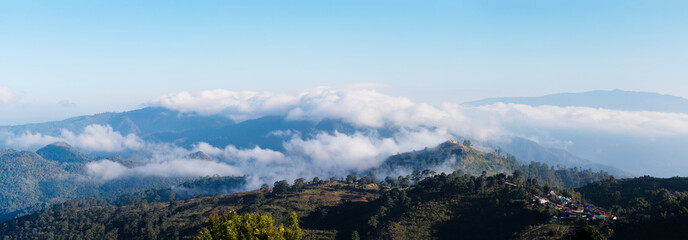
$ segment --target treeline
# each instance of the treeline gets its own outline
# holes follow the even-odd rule
[[[109,205],[104,201],[90,198],[75,200],[71,200],[61,204],[57,204],[50,208],[33,214],[3,223],[0,230],[5,239],[157,239],[162,236],[168,239],[175,239],[178,234],[173,225],[166,228],[161,225],[162,219],[168,216],[169,211],[159,204],[151,204],[145,201],[136,201],[125,207]]]
[[[536,162],[532,162],[528,165],[522,165],[516,169],[523,172],[524,177],[537,180],[539,183],[566,188],[579,187],[591,183],[612,178],[613,176],[604,171],[595,172],[591,169],[580,169],[576,167],[572,168],[556,168],[543,163]]]

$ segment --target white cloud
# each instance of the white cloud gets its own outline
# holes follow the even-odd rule
[[[4,136],[5,138],[5,144],[9,146],[16,147],[21,149],[25,149],[38,146],[44,146],[53,143],[57,142],[64,141],[64,139],[60,137],[56,137],[40,134],[42,133],[34,133],[27,131],[20,136],[16,136],[12,133],[8,133]]]
[[[77,148],[88,151],[101,152],[115,152],[130,149],[141,149],[144,145],[144,141],[135,135],[131,134],[123,136],[118,132],[113,131],[112,127],[93,124],[85,127],[82,133],[76,134],[63,128],[61,136],[54,136],[44,135],[40,133],[33,133],[28,131],[18,136],[12,135],[6,137],[5,144],[9,146],[17,147],[22,149],[40,147],[56,142],[65,142]]]
[[[595,131],[656,136],[661,135],[688,135],[688,114],[639,111],[625,111],[583,107],[534,106],[498,103],[476,108],[477,112],[499,118],[502,128],[513,129],[527,127],[545,129],[568,129],[586,131]]]
[[[85,165],[87,176],[94,177],[98,179],[106,181],[111,180],[122,177],[128,175],[128,169],[121,164],[110,160],[99,160],[101,161],[90,162]]]
[[[5,87],[0,87],[0,104],[6,104],[12,102],[15,98],[15,96],[13,92],[9,88]]]
[[[257,146],[251,149],[240,150],[230,145],[225,148],[226,157],[230,159],[234,158],[245,161],[252,160],[269,163],[270,162],[285,162],[285,155],[280,152],[274,151],[270,149],[263,149]]]
[[[209,155],[214,156],[218,156],[223,154],[224,153],[223,149],[217,148],[205,142],[200,142],[196,144],[195,143],[193,152],[197,151],[201,151]]]
[[[153,104],[184,112],[194,112],[206,115],[227,112],[228,116],[238,121],[241,121],[265,114],[278,113],[295,104],[298,102],[298,97],[282,94],[261,93],[248,91],[240,92],[236,92],[220,89],[204,91],[197,94],[192,94],[188,92],[182,92],[159,97],[152,101]]]
[[[329,118],[342,119],[346,121],[360,126],[371,127],[383,127],[386,122],[401,123],[399,120],[405,121],[409,118],[405,118],[415,105],[410,99],[401,97],[393,97],[369,90],[361,90],[347,91],[324,89],[320,89],[317,91],[302,94],[300,100],[299,105],[292,108],[287,114],[287,119],[298,120],[313,120],[317,121],[322,119]]]
[[[174,160],[148,164],[138,167],[132,168],[133,172],[140,175],[148,175],[166,177],[171,177],[173,176],[178,177],[207,176],[219,175],[222,176],[238,176],[242,175],[241,171],[234,167],[224,163],[193,159],[174,159]]]
[[[232,145],[222,148],[218,148],[203,142],[196,143],[191,150],[184,150],[176,154],[182,155],[197,151],[201,151],[214,157],[222,162],[226,162],[237,168],[250,177],[248,181],[248,189],[257,187],[264,183],[271,183],[278,180],[285,179],[291,180],[301,177],[310,178],[316,176],[344,176],[352,170],[363,171],[379,166],[388,156],[399,153],[436,145],[449,138],[445,130],[437,129],[433,130],[423,129],[416,130],[402,129],[392,136],[386,137],[380,137],[375,131],[359,132],[349,135],[337,132],[331,134],[322,132],[312,137],[303,137],[298,133],[293,133],[289,136],[282,134],[283,137],[290,137],[284,144],[285,151],[281,152],[257,147],[245,149],[240,149]],[[164,159],[169,157],[158,156],[157,159]],[[164,152],[178,151],[171,149]]]
[[[124,166],[119,163],[108,160],[103,160],[86,163],[86,169],[87,175],[93,178],[105,181],[112,180],[118,178],[132,176],[147,176],[170,177],[187,177],[210,176],[216,175],[225,176],[238,176],[242,175],[240,170],[232,166],[219,162],[191,159],[174,159],[169,161],[155,162],[129,168]]]
[[[75,135],[75,134],[69,131],[65,130],[62,131],[62,137],[65,138],[65,141],[78,147],[91,151],[115,152],[127,149],[138,149],[144,146],[144,142],[134,134],[130,134],[123,136],[118,132],[113,131],[112,126],[90,125],[85,127],[83,133]]]
[[[437,106],[421,103],[415,103],[408,98],[385,95],[376,91],[356,88],[335,89],[323,87],[293,95],[250,92],[234,92],[226,90],[205,91],[197,94],[183,92],[160,97],[154,100],[153,104],[185,112],[197,112],[203,114],[225,114],[236,120],[242,120],[269,115],[281,115],[290,120],[306,120],[317,121],[328,118],[339,119],[357,126],[377,128],[386,126],[412,128],[425,127],[440,127],[452,134],[485,140],[514,135],[525,135],[519,130],[525,128],[545,128],[572,129],[653,135],[665,135],[688,134],[688,118],[687,114],[612,110],[583,107],[534,106],[500,103],[478,107],[467,107],[456,104],[448,103]]]
[[[316,122],[325,119],[337,119],[358,127],[359,133],[349,135],[341,133],[331,134],[322,133],[303,137],[297,132],[288,130],[274,131],[272,135],[286,138],[284,156],[273,157],[294,164],[311,162],[334,168],[365,169],[380,163],[384,158],[392,154],[435,145],[445,140],[462,137],[483,142],[504,142],[514,137],[533,139],[544,146],[577,149],[574,153],[593,160],[597,160],[580,147],[584,138],[572,138],[576,136],[612,136],[620,138],[637,137],[654,140],[658,138],[688,138],[688,114],[639,111],[626,111],[584,107],[536,106],[498,103],[479,107],[471,107],[453,103],[434,105],[416,102],[404,97],[386,95],[375,90],[356,88],[330,88],[322,87],[295,94],[280,94],[218,90],[195,93],[184,92],[161,97],[154,100],[152,104],[186,112],[226,115],[238,121],[270,115],[282,116],[289,120],[304,120]],[[214,150],[224,155],[233,152],[235,160],[242,154],[257,155],[246,150],[230,148]],[[382,137],[374,132],[382,128],[386,134]],[[326,171],[325,167],[308,170]],[[266,150],[259,147],[255,150]]]
[[[225,159],[229,161],[238,162],[242,162],[257,161],[265,163],[278,162],[286,162],[286,157],[283,153],[269,149],[263,149],[257,146],[251,149],[237,149],[235,146],[231,145],[226,146],[224,149],[217,148],[205,142],[200,142],[194,145],[194,151],[201,151],[209,155],[214,156],[221,156]]]
[[[296,137],[283,145],[288,153],[304,157],[313,161],[313,165],[320,167],[324,166],[345,169],[354,169],[359,170],[368,169],[379,165],[386,157],[399,151],[398,146],[392,138],[379,138],[367,136],[359,133],[351,135],[346,135],[335,131],[334,135],[323,133],[319,134],[312,139],[304,140]]]
[[[422,122],[435,121],[445,116],[438,109],[426,104],[414,104],[409,98],[388,96],[373,90],[353,89],[340,90],[327,88],[319,88],[314,90],[300,93],[295,95],[249,92],[236,92],[225,90],[206,91],[195,94],[184,92],[163,96],[153,100],[152,104],[184,112],[195,112],[201,114],[226,114],[231,118],[239,121],[269,115],[283,115],[292,120],[308,120],[317,121],[327,118],[337,118],[359,126],[370,127],[381,127],[389,123],[397,125],[416,125]]]

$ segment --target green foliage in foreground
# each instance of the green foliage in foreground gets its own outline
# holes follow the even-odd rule
[[[198,240],[251,240],[255,239],[268,240],[297,240],[301,238],[302,232],[298,224],[297,216],[295,212],[291,213],[286,226],[282,225],[278,227],[274,226],[274,221],[270,216],[253,213],[247,213],[242,216],[236,213],[236,211],[231,211],[225,214],[216,214],[209,216],[208,228],[203,228],[197,237]]]

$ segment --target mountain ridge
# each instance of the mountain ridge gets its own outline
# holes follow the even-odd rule
[[[160,107],[146,107],[124,112],[109,112],[90,115],[72,117],[59,121],[53,121],[41,123],[35,123],[20,125],[4,126],[0,126],[0,131],[5,131],[20,134],[28,131],[33,132],[38,132],[49,135],[60,136],[62,129],[77,133],[82,132],[84,127],[95,124],[112,126],[113,130],[125,134],[135,134],[141,137],[145,137],[151,134],[175,130],[180,131],[191,129],[200,126],[221,126],[235,124],[232,120],[223,116],[203,116],[191,113],[185,113]]]
[[[602,108],[614,110],[667,112],[688,113],[688,99],[677,96],[648,92],[627,91],[615,89],[616,90],[599,90],[575,93],[558,93],[532,97],[505,97],[489,98],[462,103],[466,106],[479,106],[493,104],[498,102],[520,104],[535,106],[550,105],[563,107],[572,106],[598,108]]]

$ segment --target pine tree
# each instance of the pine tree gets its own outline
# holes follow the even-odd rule
[[[210,216],[207,228],[203,228],[196,238],[199,240],[244,240],[255,239],[278,240],[296,240],[300,239],[302,235],[302,231],[299,226],[298,221],[298,217],[296,213],[292,212],[287,222],[287,226],[281,225],[275,228],[273,218],[269,216],[255,213],[247,213],[242,216],[236,213],[236,211],[232,211],[221,215],[216,214]]]

